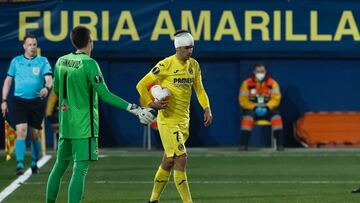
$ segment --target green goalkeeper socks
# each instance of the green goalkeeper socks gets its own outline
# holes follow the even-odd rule
[[[89,161],[74,161],[73,171],[68,190],[68,203],[79,203],[83,195],[85,182],[85,177],[87,173],[89,165]],[[46,194],[47,203],[54,203],[57,197],[59,189],[61,184],[61,180],[70,162],[70,161],[57,160],[49,176],[47,187]]]
[[[56,161],[56,162],[49,176],[49,177],[46,190],[46,195],[47,203],[54,203],[57,197],[59,189],[61,184],[61,180],[70,162],[71,161],[57,160]]]
[[[89,161],[76,161],[75,163],[74,161],[73,171],[68,190],[68,203],[78,203],[80,202],[83,195],[85,183],[85,177],[87,173],[89,166]]]

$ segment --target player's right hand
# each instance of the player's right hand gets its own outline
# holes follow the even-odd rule
[[[6,116],[6,112],[7,114],[8,110],[7,102],[2,102],[1,107],[2,113],[2,115],[5,119]]]
[[[157,101],[153,101],[153,102],[149,104],[149,108],[150,106],[151,108],[159,110],[159,109],[163,109],[167,108],[168,104],[169,104],[169,100],[165,98],[160,99],[162,100]]]

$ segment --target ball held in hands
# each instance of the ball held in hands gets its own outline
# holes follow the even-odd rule
[[[154,99],[155,102],[162,100],[165,98],[165,100],[171,99],[170,98],[170,91],[167,87],[163,88],[159,85],[155,85],[153,86],[152,86],[150,90],[151,94]]]

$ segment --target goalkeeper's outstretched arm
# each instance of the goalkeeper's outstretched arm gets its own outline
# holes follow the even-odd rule
[[[146,124],[152,122],[155,117],[155,112],[148,108],[143,108],[135,104],[131,104],[125,100],[121,98],[110,92],[106,85],[104,83],[102,84],[97,86],[96,90],[99,95],[99,96],[103,101],[121,109],[126,110],[131,113],[138,117],[141,123]]]
[[[141,123],[146,124],[152,121],[155,116],[151,111],[153,109],[143,108],[142,108],[135,104],[131,104],[125,100],[121,98],[110,92],[103,78],[100,68],[95,60],[86,60],[88,61],[84,61],[85,65],[88,65],[88,78],[95,90],[99,95],[102,100],[109,104],[124,110],[126,110],[131,113],[135,115],[139,118]]]
[[[107,103],[121,109],[126,110],[131,104],[125,100],[121,98],[110,92],[106,85],[104,83],[102,84],[97,86],[96,90],[99,95],[100,98]]]

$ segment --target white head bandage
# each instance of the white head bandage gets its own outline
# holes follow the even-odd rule
[[[183,32],[185,33],[179,33],[179,34],[175,36],[174,44],[175,48],[183,47],[188,46],[194,46],[194,40],[191,34],[187,32]]]

